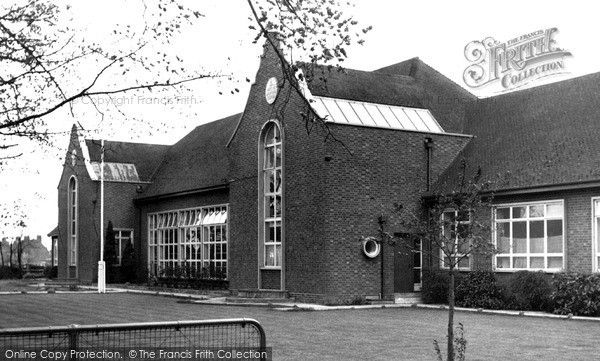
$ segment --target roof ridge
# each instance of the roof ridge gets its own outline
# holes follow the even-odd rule
[[[418,57],[415,58],[420,64],[422,64],[433,71],[441,76],[445,79],[452,85],[457,88],[461,91],[468,94],[469,95],[474,98],[478,99],[480,98],[476,95],[472,93],[467,89],[463,87],[459,84],[436,69]]]
[[[162,146],[168,147],[172,145],[167,144],[151,143],[143,142],[123,141],[106,139],[104,141],[107,142],[116,143],[127,144],[140,145],[161,146]],[[89,141],[93,142],[93,144],[100,144],[99,142],[103,140],[99,139],[89,138],[84,138],[85,141]]]
[[[385,72],[378,72],[375,70],[365,70],[346,67],[341,66],[337,67],[321,64],[314,64],[304,63],[310,66],[314,66],[328,71],[331,73],[341,73],[345,75],[349,75],[343,73],[346,71],[359,72],[367,74],[376,74],[382,76],[386,76],[394,78],[416,80],[412,76],[406,75],[389,73]],[[310,81],[308,84],[310,85]]]
[[[552,86],[566,86],[565,83],[574,83],[585,79],[586,78],[596,76],[600,76],[600,71],[584,74],[569,78],[560,80],[558,80],[529,87],[517,89],[510,91],[503,92],[498,94],[486,97],[481,98],[479,99],[483,101],[487,101],[490,99],[497,99],[503,97],[507,97],[511,95],[521,95],[527,92],[533,92],[545,90]]]

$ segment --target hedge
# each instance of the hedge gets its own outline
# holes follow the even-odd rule
[[[553,282],[554,290],[551,295],[554,308],[554,313],[565,315],[600,316],[600,274],[557,273],[553,277]]]

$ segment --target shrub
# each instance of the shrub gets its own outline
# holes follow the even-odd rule
[[[545,311],[551,311],[551,300],[550,296],[552,292],[552,288],[544,273],[540,272],[520,271],[510,276],[509,283],[509,287],[511,303],[510,308],[522,310]]]
[[[0,266],[0,279],[16,279],[20,278],[20,271],[17,267],[13,267],[5,266],[4,267]]]
[[[48,279],[52,279],[57,278],[58,271],[57,270],[57,266],[46,266],[44,270],[44,277]]]
[[[442,270],[423,270],[422,279],[422,290],[421,290],[423,302],[427,304],[448,304],[448,298],[449,276],[447,272]]]
[[[137,278],[135,257],[134,248],[132,242],[128,241],[125,246],[123,250],[121,265],[119,270],[121,275],[121,280],[124,282],[135,282]]]
[[[552,302],[554,303],[554,313],[566,315],[570,314],[584,316],[600,316],[600,274],[556,273],[553,278],[553,282],[554,290],[551,295]]]
[[[505,308],[505,298],[501,288],[497,285],[494,273],[489,271],[473,271],[464,276],[456,288],[455,298],[457,306],[473,308],[500,309]]]

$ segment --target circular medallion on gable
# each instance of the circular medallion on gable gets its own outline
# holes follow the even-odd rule
[[[270,104],[272,104],[275,100],[277,96],[278,92],[278,82],[276,77],[273,77],[268,80],[265,90],[265,95],[266,101]]]

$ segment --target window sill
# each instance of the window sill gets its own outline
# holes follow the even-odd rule
[[[561,269],[518,269],[498,268],[494,268],[493,271],[499,273],[515,273],[521,271],[537,272],[541,272],[551,274],[562,272],[565,270]]]

